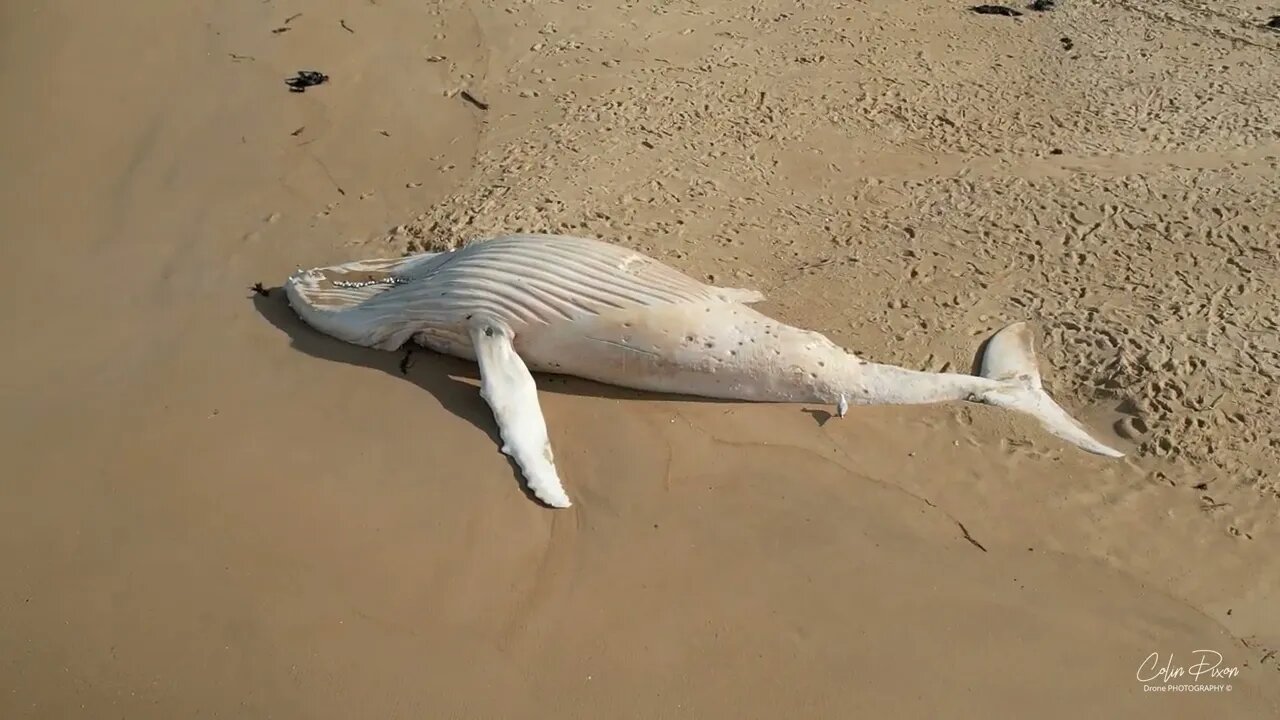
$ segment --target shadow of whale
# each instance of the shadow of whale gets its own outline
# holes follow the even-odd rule
[[[444,409],[487,434],[496,447],[501,447],[502,443],[492,412],[479,393],[479,368],[474,362],[438,353],[409,342],[398,352],[389,352],[346,343],[319,332],[305,323],[288,304],[283,287],[259,288],[250,296],[258,313],[273,326],[290,338],[291,347],[314,358],[377,370],[405,379],[434,396]],[[739,404],[743,402],[696,396],[638,391],[570,376],[533,373],[539,390],[552,393],[618,400],[643,400],[661,402]],[[512,458],[506,457],[518,486],[529,499],[543,505],[525,485],[518,467]],[[822,411],[811,411],[820,426],[829,414]]]

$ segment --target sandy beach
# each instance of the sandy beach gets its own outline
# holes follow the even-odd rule
[[[11,1],[0,3],[0,336],[0,718],[1280,718],[1280,32],[1265,26],[1280,9],[1241,2],[1070,0],[1013,17],[973,13],[966,3],[441,0]],[[301,324],[279,287],[294,269],[446,248],[513,231],[587,235],[641,251],[701,280],[765,292],[760,310],[877,361],[967,373],[983,340],[1014,320],[1034,323],[1046,388],[1125,459],[1088,456],[1008,411],[974,404],[856,408],[715,402],[642,393],[539,374],[539,396],[573,508],[555,512],[530,500],[499,445],[474,364],[427,352],[382,352],[340,343]],[[329,82],[292,93],[284,81],[303,69],[326,73]]]

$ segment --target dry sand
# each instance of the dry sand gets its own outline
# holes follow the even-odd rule
[[[0,282],[4,295],[0,441],[0,718],[1029,717],[1274,718],[1280,715],[1279,421],[1280,34],[1260,27],[1270,13],[1246,2],[1065,0],[1055,11],[1014,18],[969,14],[964,3],[381,1],[12,2],[0,3]],[[1018,418],[987,407],[868,408],[826,423],[828,408],[732,404],[643,396],[570,380],[542,378],[542,402],[575,509],[554,513],[529,502],[497,444],[472,365],[420,352],[404,377],[398,355],[344,346],[301,327],[278,293],[254,298],[250,284],[277,285],[293,268],[437,247],[516,229],[586,233],[649,252],[694,275],[767,292],[764,310],[874,359],[922,367],[967,367],[983,337],[1008,320],[1035,320],[1051,392],[1133,456],[1119,463],[1081,454]],[[1150,654],[1190,667],[1199,648],[1221,652],[1231,692],[1144,693],[1138,668]],[[330,84],[291,95],[282,79],[307,67],[331,74]]]

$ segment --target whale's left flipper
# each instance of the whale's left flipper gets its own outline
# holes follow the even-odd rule
[[[481,395],[493,411],[503,444],[501,450],[516,461],[530,489],[541,501],[553,507],[566,508],[572,504],[563,488],[557,472],[545,422],[539,403],[532,375],[513,347],[511,330],[500,322],[476,318],[470,326],[470,333],[481,375]]]

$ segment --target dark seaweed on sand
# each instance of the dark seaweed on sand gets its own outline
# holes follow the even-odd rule
[[[1022,13],[1009,7],[998,5],[978,5],[970,8],[972,12],[987,15],[996,15],[1014,17],[1021,16]]]

